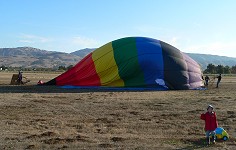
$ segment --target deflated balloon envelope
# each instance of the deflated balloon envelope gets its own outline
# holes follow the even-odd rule
[[[201,76],[202,74],[200,66],[191,58],[176,48],[166,43],[159,40],[143,37],[127,37],[110,42],[90,53],[72,68],[66,72],[45,84],[52,85],[52,84],[56,85],[87,86],[94,86],[117,87],[129,88],[136,87],[148,88],[150,87],[160,89],[192,89],[200,87],[203,85]]]

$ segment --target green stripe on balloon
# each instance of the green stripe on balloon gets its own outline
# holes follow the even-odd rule
[[[138,54],[136,44],[136,38],[132,37],[129,38],[125,38],[113,41],[112,44],[112,45],[114,52],[114,57],[118,67],[119,76],[123,79],[125,86],[125,87],[138,86],[145,86],[144,75],[141,69],[140,65],[138,61]]]

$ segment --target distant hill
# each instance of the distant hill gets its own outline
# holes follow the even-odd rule
[[[69,54],[67,53],[43,50],[35,48],[29,47],[19,47],[15,48],[0,48],[0,66],[2,65],[15,67],[36,68],[41,68],[39,67],[48,68],[56,68],[59,66],[65,66],[74,65],[77,63],[88,54],[95,50],[95,48],[88,48],[75,51]],[[233,66],[236,65],[236,58],[221,56],[212,55],[204,54],[200,54],[186,53],[195,60],[201,65],[204,70],[206,69],[207,65],[211,63],[215,65]]]
[[[97,48],[86,48],[84,49],[78,50],[74,52],[70,53],[71,54],[79,56],[82,58],[86,56],[88,54],[95,50]]]
[[[231,67],[235,65],[236,65],[236,58],[223,56],[213,55],[205,54],[201,54],[187,53],[189,56],[199,63],[204,70],[208,67],[206,66],[211,63],[215,65],[221,65],[225,66],[227,65]]]
[[[39,67],[48,68],[56,68],[59,66],[67,66],[76,64],[81,58],[80,56],[70,54],[66,53],[49,51],[37,49],[38,48],[26,47],[18,47],[16,48],[0,48],[0,66],[2,65],[16,67],[35,68],[41,68]]]

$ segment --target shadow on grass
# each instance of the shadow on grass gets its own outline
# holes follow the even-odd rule
[[[189,145],[183,148],[177,149],[180,150],[187,150],[200,149],[204,147],[207,147],[206,139],[204,138],[200,138],[202,139],[185,139],[181,140],[183,143]]]
[[[181,140],[183,143],[189,145],[183,148],[177,149],[178,150],[189,150],[200,149],[206,147],[224,147],[225,145],[225,144],[230,146],[234,145],[232,146],[236,146],[235,142],[235,138],[231,138],[228,140],[227,141],[219,140],[216,141],[216,144],[213,144],[207,145],[206,140],[205,138],[200,138],[202,139],[185,139]]]
[[[119,89],[119,88],[114,89],[102,88],[78,88],[80,89],[72,88],[68,88],[68,89],[60,87],[61,86],[46,86],[28,85],[0,85],[0,93],[80,93],[97,92],[133,92],[152,91],[156,91],[158,90],[142,89],[138,89],[140,90],[134,89],[124,89],[124,88]]]

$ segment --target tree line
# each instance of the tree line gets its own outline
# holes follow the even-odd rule
[[[218,65],[217,66],[213,64],[208,64],[207,68],[203,71],[203,73],[208,74],[236,74],[236,65],[232,66],[233,67],[228,66]]]
[[[207,68],[202,72],[205,74],[220,74],[218,73],[225,74],[236,74],[236,65],[232,66],[233,67],[220,65],[208,64]],[[65,67],[67,66],[62,66],[62,65],[55,68],[32,68],[16,67],[10,67],[12,66],[8,67],[3,65],[1,67],[0,65],[1,70],[16,71],[22,70],[23,71],[64,71],[68,70],[74,66],[72,65],[69,66]]]
[[[64,71],[68,70],[73,67],[73,65],[67,66],[68,67],[64,66],[60,66],[52,68],[46,68],[40,67],[34,68],[18,67],[14,67],[2,65],[1,67],[0,65],[0,71],[21,71],[19,70],[24,71],[44,71],[48,72],[53,71]]]

